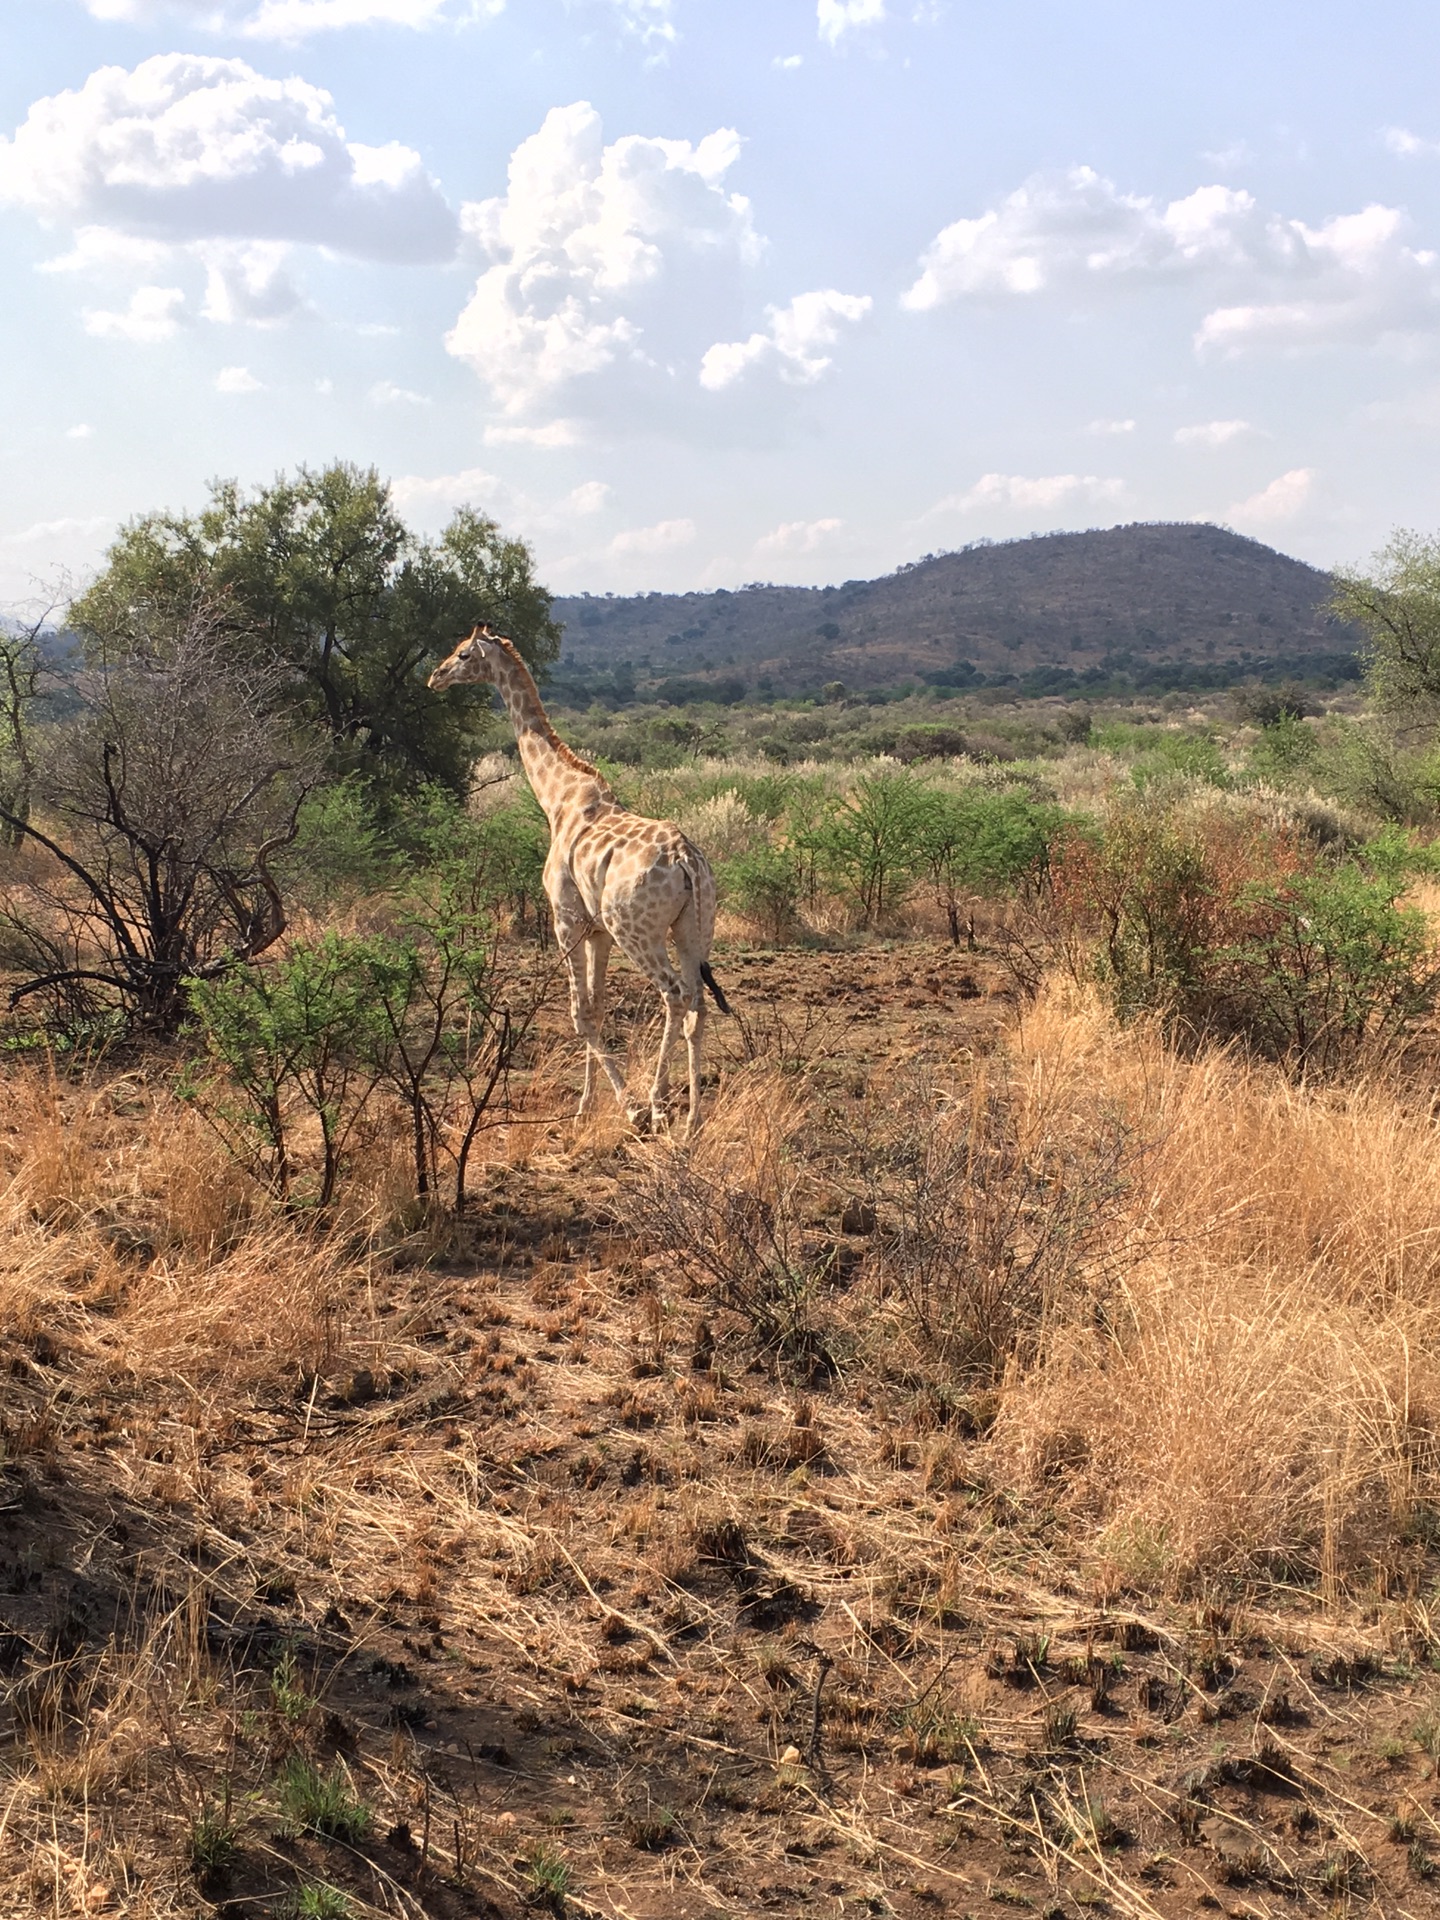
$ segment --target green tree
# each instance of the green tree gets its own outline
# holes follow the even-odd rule
[[[36,747],[34,717],[39,698],[44,665],[39,640],[46,615],[16,631],[0,630],[0,844],[18,846],[29,818],[36,774]]]
[[[1409,530],[1397,530],[1371,561],[1368,572],[1338,571],[1331,610],[1337,617],[1359,626],[1367,636],[1369,651],[1369,681],[1372,694],[1383,709],[1415,726],[1433,727],[1440,718],[1440,535],[1427,537]]]
[[[827,864],[841,886],[854,894],[865,926],[875,926],[900,905],[920,863],[919,838],[925,791],[910,773],[886,771],[860,777],[825,824],[824,839]]]
[[[389,792],[434,780],[460,791],[479,705],[471,688],[433,694],[425,684],[428,669],[478,620],[507,632],[537,672],[558,655],[560,636],[527,546],[469,507],[460,508],[437,540],[420,539],[407,529],[377,471],[339,462],[320,470],[305,468],[249,493],[230,481],[213,483],[209,503],[198,515],[146,514],[121,529],[99,578],[70,608],[93,659],[134,653],[184,631],[199,601],[220,608],[231,644],[285,666],[291,704],[328,735],[335,772],[356,773]]]
[[[1041,807],[1019,792],[992,792],[976,789],[956,793],[932,788],[918,795],[915,828],[916,853],[945,917],[952,944],[960,944],[962,901],[999,895],[1043,873],[1050,838],[1059,819],[1057,809]],[[974,946],[973,915],[967,922],[968,944]]]

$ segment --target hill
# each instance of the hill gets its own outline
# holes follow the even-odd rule
[[[1121,678],[1138,685],[1223,685],[1251,675],[1344,678],[1354,674],[1359,635],[1327,614],[1331,577],[1320,570],[1216,525],[1177,522],[1048,535],[927,556],[879,579],[818,588],[753,584],[734,592],[561,597],[555,611],[567,630],[557,689],[579,696],[602,675],[621,695],[639,679],[660,697],[737,699],[750,692],[807,693],[838,680],[856,691],[919,682],[961,688],[1008,684],[1023,692],[1079,691]]]

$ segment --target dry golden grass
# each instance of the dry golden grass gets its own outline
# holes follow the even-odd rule
[[[1392,1813],[1430,1787],[1417,1726],[1432,1709],[1429,1514],[1439,1508],[1440,1186],[1428,1100],[1394,1079],[1314,1090],[1224,1054],[1179,1061],[1152,1028],[1119,1029],[1092,1000],[1056,987],[971,1053],[909,1039],[921,1064],[835,1072],[821,1037],[729,1065],[696,1145],[635,1139],[608,1104],[574,1124],[574,1050],[542,1050],[517,1112],[486,1136],[468,1224],[415,1209],[394,1139],[367,1136],[347,1213],[325,1233],[276,1218],[160,1076],[13,1069],[0,1148],[0,1360],[16,1385],[0,1431],[0,1463],[47,1586],[0,1600],[27,1645],[17,1678],[0,1678],[0,1912],[191,1917],[214,1908],[190,1861],[196,1822],[234,1786],[246,1913],[281,1912],[299,1882],[343,1881],[354,1913],[521,1915],[539,1846],[563,1851],[579,1883],[570,1911],[657,1919],[770,1906],[884,1903],[907,1920],[996,1900],[1072,1914],[1076,1897],[1167,1920],[1232,1894],[1199,1825],[1217,1812],[1264,1830],[1246,1898],[1257,1914],[1322,1909],[1363,1857],[1374,1912],[1396,1912],[1407,1859],[1384,1836],[1398,1818],[1424,1861],[1440,1836],[1430,1812]],[[1101,1140],[1127,1140],[1098,1241],[1077,1234],[1008,1370],[948,1376],[894,1289],[889,1197],[924,1131],[907,1101],[923,1086],[946,1151],[974,1135],[998,1167],[1088,1168]],[[740,1267],[756,1246],[802,1281],[788,1354],[756,1344],[746,1305],[642,1196],[696,1191],[744,1197],[716,1257]],[[279,1778],[294,1756],[343,1772],[376,1821],[365,1848],[280,1838]],[[1396,1705],[1304,1680],[1313,1647],[1391,1664]],[[1220,1750],[1294,1763],[1279,1814],[1228,1782]],[[1021,1208],[993,1244],[1023,1259],[1034,1216]],[[1317,1810],[1308,1839],[1279,1826],[1298,1805]],[[0,1519],[0,1569],[26,1570]]]
[[[1146,1585],[1182,1582],[1207,1572],[1257,1573],[1403,1585],[1418,1516],[1440,1499],[1435,1432],[1440,1406],[1440,1164],[1429,1100],[1381,1079],[1342,1088],[1304,1087],[1229,1053],[1184,1062],[1167,1051],[1155,1027],[1119,1029],[1094,1001],[1056,987],[1017,1022],[1012,1045],[1021,1084],[1067,1106],[1081,1131],[1105,1110],[1121,1115],[1140,1147],[1126,1224],[1134,1251],[1104,1300],[1051,1326],[1039,1364],[1007,1389],[995,1444],[1030,1480],[1063,1477],[1060,1498],[1121,1577]]]

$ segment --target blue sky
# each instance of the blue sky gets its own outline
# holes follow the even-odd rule
[[[197,506],[212,475],[260,483],[281,469],[343,457],[379,466],[412,523],[433,528],[467,500],[531,539],[555,589],[612,591],[852,578],[980,537],[1150,518],[1217,519],[1320,563],[1361,558],[1395,526],[1440,524],[1440,98],[1440,12],[1418,4],[963,4],[961,0],[15,0],[0,0],[0,382],[0,602],[19,603],[62,568],[83,579],[118,521],[149,506]]]

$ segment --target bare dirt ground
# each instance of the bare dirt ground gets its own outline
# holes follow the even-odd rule
[[[1438,1572],[1431,1542],[1416,1540],[1404,1632],[1391,1597],[1329,1605],[1299,1586],[1148,1601],[1080,1576],[1055,1512],[995,1486],[985,1467],[986,1396],[940,1401],[901,1378],[774,1361],[713,1309],[681,1252],[650,1253],[633,1235],[626,1194],[646,1146],[607,1120],[577,1138],[559,1089],[486,1167],[469,1222],[415,1232],[269,1295],[263,1270],[191,1365],[167,1355],[167,1316],[154,1316],[149,1360],[118,1325],[157,1255],[135,1223],[112,1217],[56,1307],[6,1341],[0,1491],[0,1906],[60,1914],[330,1914],[507,1915],[539,1910],[611,1916],[942,1914],[1440,1914],[1440,1681],[1412,1627]],[[740,1018],[711,1027],[722,1059],[761,1055],[841,1100],[919,1060],[989,1046],[1009,1006],[993,959],[924,945],[842,952],[730,952],[719,971]],[[812,1223],[832,1244],[836,1316],[873,1226],[838,1188]],[[299,1765],[370,1817],[296,1813],[281,1784]],[[223,1350],[298,1356],[226,1371]],[[125,1123],[124,1089],[110,1095],[99,1137]]]

